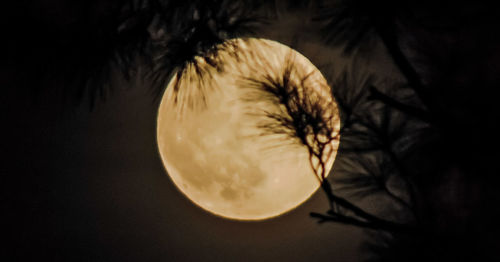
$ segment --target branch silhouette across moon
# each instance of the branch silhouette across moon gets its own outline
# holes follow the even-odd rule
[[[291,64],[293,69],[285,81],[296,82],[296,99],[304,99],[308,101],[323,101],[321,111],[330,116],[328,124],[338,131],[340,124],[337,107],[326,81],[317,68],[305,57],[288,47],[277,42],[261,39],[250,38],[227,40],[210,59],[196,58],[197,66],[187,65],[182,74],[177,74],[170,82],[162,98],[158,114],[157,127],[157,138],[160,155],[167,172],[178,189],[199,207],[221,217],[240,220],[261,220],[277,216],[293,209],[305,201],[319,188],[318,175],[312,167],[319,162],[311,161],[309,149],[293,137],[294,129],[279,120],[294,120],[287,113],[286,106],[279,103],[281,99],[269,99],[274,93],[255,88],[255,83],[269,83],[272,78],[280,79],[286,65]],[[326,144],[324,160],[325,176],[329,173],[336,155],[339,139],[333,139]],[[274,127],[278,132],[271,132]]]

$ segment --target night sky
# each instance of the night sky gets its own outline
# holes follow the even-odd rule
[[[6,244],[0,256],[6,256],[8,261],[293,261],[362,261],[375,256],[366,241],[373,243],[377,232],[338,223],[318,223],[308,213],[327,211],[329,202],[321,189],[295,210],[273,219],[257,222],[241,222],[220,218],[198,208],[177,190],[164,169],[156,144],[156,120],[159,103],[149,80],[138,77],[125,78],[113,67],[107,74],[110,86],[105,99],[98,99],[92,107],[87,95],[76,102],[66,94],[72,88],[65,76],[72,70],[50,55],[59,52],[71,55],[73,50],[58,49],[50,45],[74,34],[68,33],[80,16],[100,18],[112,15],[104,5],[89,5],[85,11],[65,0],[45,1],[40,0],[30,5],[9,6],[2,11],[8,48],[4,50],[0,73],[2,125],[2,164],[0,170],[2,199],[7,200],[2,213]],[[453,137],[455,142],[464,144],[456,162],[467,161],[466,165],[452,165],[448,168],[436,163],[455,156],[439,154],[437,147],[449,144],[423,143],[405,163],[413,170],[425,166],[447,171],[440,177],[425,177],[417,181],[426,199],[436,199],[430,207],[425,207],[429,231],[408,254],[425,249],[428,261],[439,258],[443,261],[457,258],[460,249],[469,249],[461,259],[479,258],[483,261],[496,259],[499,246],[497,224],[498,196],[497,133],[496,124],[499,118],[495,93],[499,82],[500,41],[494,13],[478,3],[469,8],[457,4],[457,8],[440,7],[438,12],[425,5],[414,7],[422,17],[435,17],[446,9],[446,21],[428,19],[429,23],[442,24],[465,20],[465,26],[453,29],[447,33],[411,28],[402,31],[400,43],[405,54],[410,58],[426,83],[432,83],[434,99],[453,117],[467,119],[461,126],[463,132],[445,133],[444,137]],[[358,51],[363,54],[355,59],[323,40],[324,34],[304,8],[290,9],[283,3],[278,8],[279,14],[256,31],[255,36],[270,39],[291,46],[312,61],[333,85],[346,69],[356,76],[367,74],[377,75],[379,87],[389,82],[392,89],[405,81],[380,42]],[[358,202],[362,207],[388,218],[399,217],[386,200],[375,196]],[[401,257],[389,255],[400,242],[388,247],[380,241],[385,256],[397,261]],[[427,250],[424,244],[436,231],[443,246],[433,243]],[[439,256],[432,257],[433,251],[444,250]],[[99,38],[85,41],[99,45]],[[91,18],[87,30],[94,30]],[[87,28],[85,23],[76,28]],[[341,167],[335,166],[332,174]],[[409,103],[415,103],[412,95]]]

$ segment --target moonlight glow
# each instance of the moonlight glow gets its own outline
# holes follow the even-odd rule
[[[284,135],[270,135],[262,136],[258,125],[267,119],[262,112],[279,112],[279,106],[266,102],[250,102],[247,98],[250,90],[242,84],[242,79],[263,77],[264,72],[281,72],[287,56],[293,55],[297,79],[309,75],[308,80],[304,87],[305,92],[327,99],[330,103],[332,112],[337,112],[335,103],[324,78],[311,62],[297,52],[277,42],[259,39],[230,40],[231,46],[217,53],[217,59],[222,62],[225,70],[219,70],[201,62],[204,76],[197,75],[194,68],[188,67],[180,81],[178,92],[174,92],[176,77],[172,79],[163,96],[159,110],[157,128],[159,151],[167,172],[179,190],[197,205],[214,214],[227,218],[245,220],[256,220],[270,218],[289,211],[305,201],[318,189],[319,183],[311,167],[307,149]],[[338,145],[337,140],[329,144],[329,150],[334,152],[326,161],[326,175],[332,167]],[[334,117],[334,126],[339,127],[338,117]]]

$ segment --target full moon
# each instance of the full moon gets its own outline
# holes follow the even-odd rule
[[[280,105],[267,100],[249,99],[262,91],[250,88],[245,84],[247,79],[259,79],[282,72],[288,58],[293,57],[294,72],[290,79],[309,79],[302,84],[303,92],[330,102],[323,111],[338,114],[336,104],[325,79],[317,68],[306,58],[292,49],[277,42],[263,39],[249,38],[228,40],[216,54],[217,63],[221,63],[222,69],[197,56],[198,68],[189,66],[180,74],[175,75],[171,80],[162,98],[158,113],[157,126],[157,139],[159,152],[168,175],[179,190],[196,205],[213,214],[226,218],[241,220],[261,220],[277,216],[293,209],[308,199],[320,186],[319,180],[312,167],[307,147],[298,143],[285,134],[263,134],[262,125],[272,120],[266,114],[283,111]],[[325,174],[328,174],[333,164],[338,146],[338,139],[330,142],[327,146],[330,153],[325,162]],[[332,117],[333,125],[337,130],[340,126],[339,117]]]

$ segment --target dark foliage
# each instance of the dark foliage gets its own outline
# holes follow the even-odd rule
[[[339,1],[332,5],[324,5],[321,10],[321,14],[316,19],[325,23],[323,28],[326,36],[326,42],[342,46],[346,54],[352,54],[354,50],[362,47],[366,50],[367,48],[375,45],[379,39],[400,71],[406,77],[409,86],[413,89],[418,97],[427,108],[432,107],[432,110],[436,110],[437,105],[429,93],[429,90],[425,88],[419,75],[401,48],[400,43],[401,24],[403,19],[413,21],[415,4],[413,1],[407,2],[387,0],[388,1],[374,1],[357,0],[353,1]]]
[[[258,8],[258,3],[254,3],[242,1],[187,1],[170,2],[155,4],[157,10],[151,25],[148,29],[152,35],[152,51],[153,66],[152,77],[157,82],[159,93],[163,90],[163,86],[170,77],[175,73],[178,81],[190,65],[201,80],[210,75],[203,72],[203,68],[200,63],[207,64],[215,68],[219,71],[223,71],[223,66],[217,58],[217,51],[221,48],[227,48],[227,44],[222,43],[227,39],[247,35],[253,32],[253,27],[263,19],[253,14],[253,9]],[[172,86],[176,92],[179,88],[179,82]]]
[[[343,0],[339,1],[324,1],[319,8],[318,14],[315,20],[323,22],[324,25],[323,30],[326,41],[331,44],[343,46],[345,53],[349,54],[356,50],[361,45],[368,45],[373,44],[374,38],[377,38],[377,31],[386,26],[393,26],[393,22],[406,11],[406,3],[401,1],[388,0],[380,1],[358,0]]]
[[[349,98],[342,102],[342,94],[336,94],[342,111],[349,116],[343,116],[344,125],[341,131],[342,146],[357,145],[346,151],[340,151],[341,161],[340,166],[347,175],[344,181],[350,184],[349,189],[357,188],[355,195],[364,197],[373,196],[382,190],[397,202],[406,207],[403,211],[392,211],[393,215],[411,211],[413,219],[409,220],[417,229],[409,236],[402,236],[394,230],[389,230],[389,244],[383,248],[378,244],[373,245],[384,261],[395,261],[408,260],[408,254],[421,254],[410,258],[417,261],[433,259],[456,260],[471,259],[487,248],[470,243],[484,230],[483,226],[471,225],[487,221],[494,212],[486,207],[470,207],[472,199],[480,198],[488,202],[497,200],[491,193],[478,193],[478,183],[486,190],[487,184],[499,182],[491,175],[497,171],[490,165],[486,164],[490,159],[485,152],[499,144],[493,125],[498,119],[491,97],[495,97],[493,90],[498,86],[497,72],[500,67],[490,59],[498,55],[497,48],[490,47],[491,43],[498,44],[498,38],[494,35],[496,18],[490,8],[482,4],[446,3],[401,3],[355,1],[339,1],[331,8],[326,6],[318,20],[326,21],[324,31],[332,34],[325,41],[335,45],[343,46],[346,54],[363,55],[352,51],[364,46],[375,46],[371,41],[380,40],[395,65],[406,78],[407,85],[388,89],[371,82],[364,90],[368,100],[382,107],[381,111],[374,107],[362,108],[365,112],[355,109],[360,103]],[[420,102],[404,101],[399,94],[410,88]],[[400,181],[391,194],[391,187],[383,187],[394,176]],[[315,215],[323,221],[327,219],[335,221],[328,213],[324,215]],[[390,122],[403,124],[389,128]],[[481,239],[485,243],[493,243],[491,239]],[[363,158],[369,152],[370,158]]]
[[[118,71],[128,78],[132,75],[137,76],[138,64],[147,65],[147,74],[140,76],[152,79],[154,92],[158,97],[165,88],[166,82],[176,73],[178,80],[187,67],[193,67],[199,76],[208,77],[199,65],[201,61],[222,71],[222,66],[216,59],[217,48],[225,48],[223,41],[229,38],[250,34],[255,25],[264,21],[262,17],[255,16],[255,12],[262,3],[258,1],[234,1],[216,0],[210,1],[144,0],[134,1],[85,1],[71,3],[69,8],[73,13],[48,20],[46,14],[37,13],[36,6],[26,7],[19,6],[20,12],[26,15],[23,22],[30,26],[29,33],[16,26],[8,29],[11,34],[7,42],[13,52],[7,55],[9,61],[24,61],[22,71],[29,73],[31,77],[19,76],[21,83],[25,83],[25,87],[36,94],[47,93],[57,82],[64,86],[62,91],[71,102],[80,103],[84,98],[88,98],[92,105],[95,98],[104,98],[112,91],[109,76]],[[177,83],[174,88],[179,88]]]

